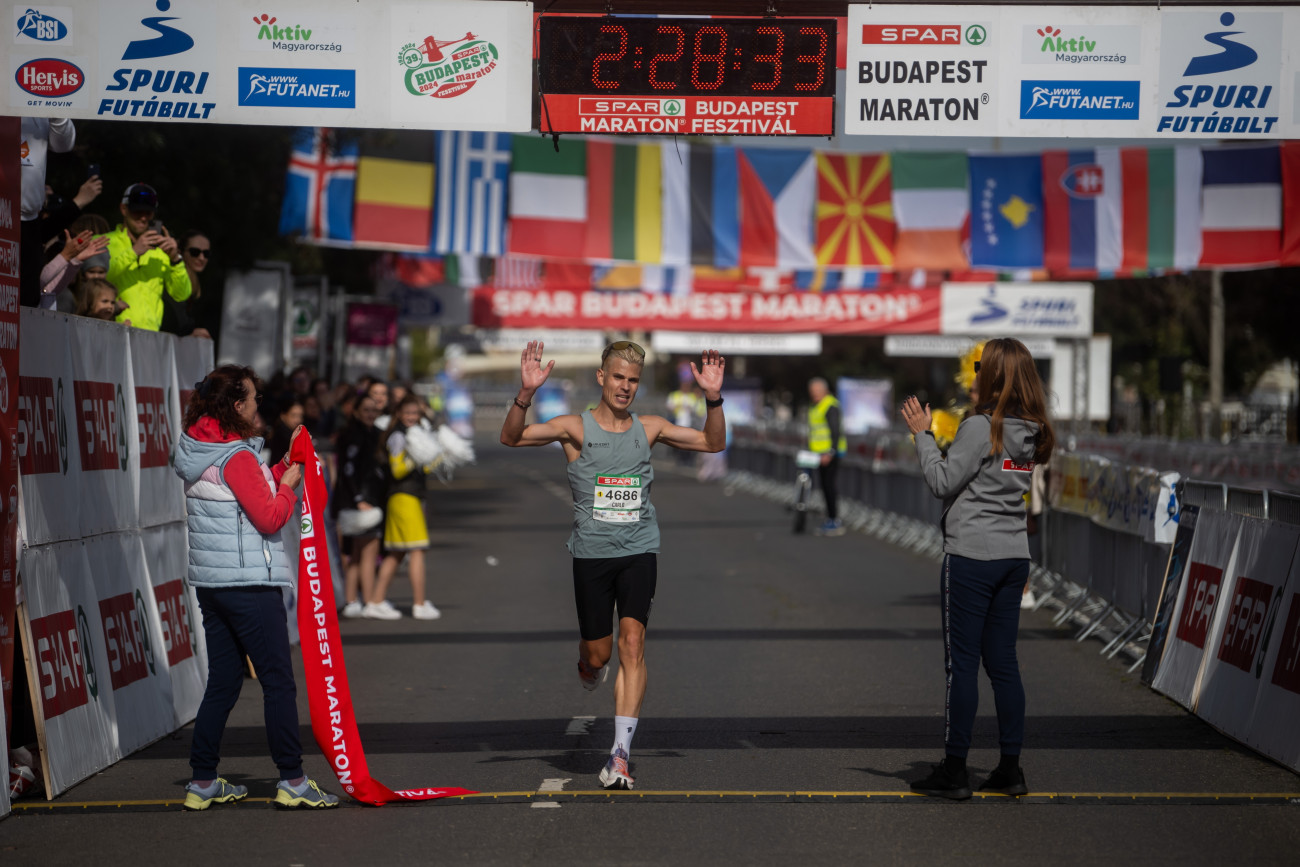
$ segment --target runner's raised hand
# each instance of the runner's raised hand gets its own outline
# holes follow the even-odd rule
[[[706,398],[716,399],[721,391],[725,369],[725,358],[721,356],[717,350],[706,350],[702,353],[701,364],[698,368],[695,363],[691,362],[691,369],[695,379],[705,393]]]
[[[541,363],[544,346],[543,341],[530,341],[521,354],[521,382],[524,389],[530,391],[535,391],[547,380],[555,364],[554,359],[547,363],[544,368]]]

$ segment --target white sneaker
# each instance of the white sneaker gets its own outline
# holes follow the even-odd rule
[[[442,616],[441,611],[430,602],[426,601],[418,605],[413,606],[412,615],[415,619],[426,620],[434,620],[438,619]]]
[[[353,619],[360,618],[363,613],[364,605],[358,600],[354,600],[346,604],[341,611],[342,618]]]
[[[1023,593],[1020,606],[1022,610],[1028,610],[1036,608],[1037,600],[1032,590],[1027,590]]]
[[[392,605],[390,601],[384,598],[380,603],[376,603],[380,606],[390,611],[397,611],[396,607]]]
[[[366,619],[395,620],[401,619],[402,614],[390,605],[386,607],[382,604],[369,603],[364,606],[361,616]]]

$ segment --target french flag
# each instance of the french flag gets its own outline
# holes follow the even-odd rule
[[[1277,145],[1208,149],[1203,151],[1202,196],[1202,252],[1200,262],[1201,267],[1239,267],[1277,264],[1281,255],[1282,233],[1282,173],[1280,149]]]
[[[1093,150],[1047,151],[1042,156],[1044,211],[1044,266],[1051,273],[1088,272],[1114,273],[1120,269],[1123,256],[1123,199],[1121,162],[1119,148],[1101,148]]]

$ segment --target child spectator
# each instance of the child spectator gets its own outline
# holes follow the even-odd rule
[[[422,414],[419,398],[409,392],[396,405],[385,442],[391,479],[385,517],[384,541],[385,555],[379,569],[374,598],[386,603],[387,590],[402,559],[409,553],[409,572],[414,602],[412,616],[417,619],[432,620],[440,618],[442,613],[425,597],[425,551],[430,547],[423,502],[426,485],[426,473],[421,461],[415,460],[409,452],[416,451],[408,441],[411,430],[421,428]]]
[[[82,282],[80,301],[75,311],[76,315],[97,318],[107,321],[114,321],[119,311],[118,293],[115,287],[104,278],[90,278]],[[130,325],[129,319],[124,323]],[[121,309],[126,309],[124,304]]]

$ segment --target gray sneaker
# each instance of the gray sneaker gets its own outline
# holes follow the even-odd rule
[[[338,797],[321,789],[315,781],[307,778],[298,788],[285,781],[278,782],[274,803],[278,808],[289,809],[305,808],[310,809],[325,809],[339,806]]]

